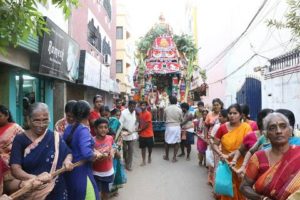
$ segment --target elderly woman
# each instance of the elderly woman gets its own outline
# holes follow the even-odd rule
[[[247,166],[245,176],[240,188],[242,192],[248,199],[277,200],[285,200],[293,193],[300,189],[300,148],[289,144],[289,139],[292,134],[292,128],[289,123],[289,119],[280,113],[275,112],[268,115],[264,120],[264,125],[266,132],[267,130],[266,137],[271,141],[271,149],[263,150],[257,152],[251,157]]]
[[[251,130],[250,124],[241,121],[242,117],[242,113],[241,108],[239,104],[232,104],[228,109],[228,115],[229,121],[221,125],[216,134],[214,140],[215,143],[213,147],[214,151],[219,155],[221,159],[228,159],[230,153],[234,152],[239,148],[243,141],[245,137]],[[236,200],[241,200],[245,199],[239,191],[238,189],[240,184],[240,180],[235,172],[232,176],[234,197],[230,197],[222,195],[220,199],[223,200],[231,199]],[[240,167],[243,160],[242,156],[237,162],[237,167]],[[220,152],[219,145],[221,145],[221,150]]]
[[[19,180],[27,180],[34,179],[40,181],[43,185],[31,193],[30,193],[28,198],[43,199],[67,199],[67,192],[63,176],[51,177],[50,173],[64,166],[70,171],[72,168],[72,156],[69,149],[63,140],[59,136],[59,134],[48,129],[49,121],[50,121],[48,107],[45,103],[33,103],[29,109],[29,126],[30,128],[23,133],[16,136],[13,142],[10,161],[11,169],[12,174]]]
[[[76,200],[94,200],[99,199],[99,194],[96,183],[94,179],[92,168],[92,160],[99,155],[93,152],[94,142],[93,138],[92,138],[88,124],[88,120],[90,113],[90,106],[88,102],[81,100],[74,105],[72,112],[76,122],[74,124],[67,127],[63,136],[64,139],[68,145],[72,150],[73,162],[81,161],[82,160],[86,161],[83,165],[76,168],[71,172],[66,173],[67,187],[68,191],[69,199]]]

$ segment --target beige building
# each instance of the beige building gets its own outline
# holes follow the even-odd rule
[[[116,39],[116,78],[119,84],[119,88],[120,90],[121,96],[125,96],[130,95],[131,91],[131,76],[133,55],[133,51],[131,38],[130,31],[130,26],[129,26],[127,13],[124,5],[120,3],[117,2],[117,6]]]

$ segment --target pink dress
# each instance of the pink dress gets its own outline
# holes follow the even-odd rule
[[[197,127],[197,135],[201,137],[198,137],[197,142],[197,148],[198,152],[204,154],[207,149],[207,144],[205,140],[203,139],[207,139],[207,138],[204,133],[205,124],[203,120],[203,118],[201,118],[196,127]]]

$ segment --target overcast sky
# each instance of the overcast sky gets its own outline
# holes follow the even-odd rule
[[[143,35],[157,22],[159,17],[162,12],[166,19],[166,21],[174,28],[174,32],[178,32],[182,29],[184,14],[184,7],[186,0],[117,0],[118,2],[122,2],[126,3],[126,7],[127,7],[133,34],[138,37]]]

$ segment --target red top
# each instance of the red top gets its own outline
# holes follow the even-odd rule
[[[215,137],[219,139],[220,140],[221,140],[223,136],[229,132],[227,128],[226,123],[223,124],[222,123],[217,131],[217,134],[216,132]]]
[[[251,131],[253,132],[250,132],[244,137],[243,142],[244,145],[248,151],[249,151],[252,146],[256,143],[258,139],[256,133],[256,131]]]
[[[94,148],[100,152],[103,153],[110,153],[111,150],[114,143],[113,137],[109,135],[106,135],[104,139],[98,139],[95,137],[94,136],[95,144]],[[113,167],[113,159],[108,157],[95,161],[93,164],[93,170],[97,172],[106,172],[112,169]]]
[[[96,120],[101,117],[100,112],[94,110],[94,109],[90,112],[89,119],[88,117],[89,121],[91,121]],[[94,128],[90,123],[90,128],[92,136],[95,136],[95,133]]]
[[[140,113],[139,116],[139,128],[142,129],[146,126],[147,122],[149,124],[147,128],[140,132],[139,135],[141,137],[153,137],[154,133],[153,135],[152,117],[152,114],[148,111],[147,110],[145,111]]]

